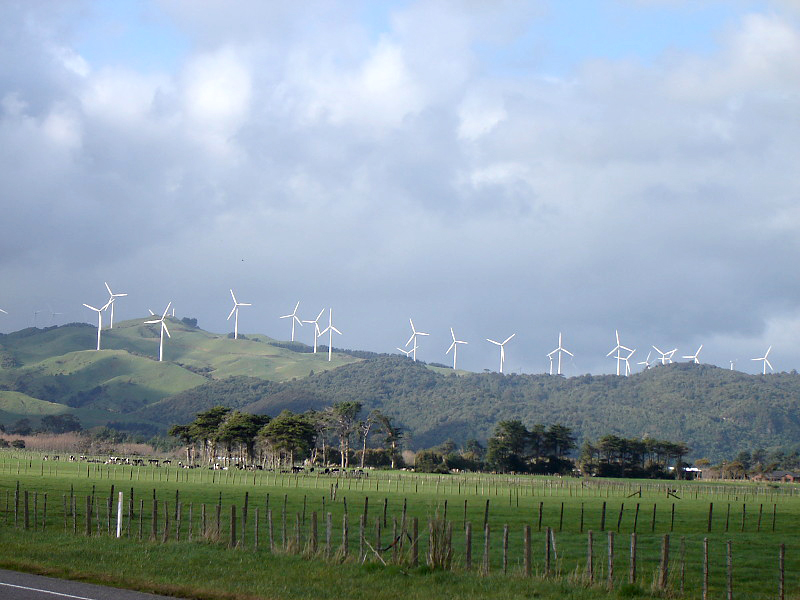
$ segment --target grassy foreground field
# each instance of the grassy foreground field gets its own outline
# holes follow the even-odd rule
[[[779,598],[779,545],[785,544],[784,597],[800,598],[800,496],[794,486],[714,485],[699,483],[662,483],[465,475],[437,476],[392,472],[372,472],[362,478],[253,472],[196,470],[40,460],[32,455],[1,453],[0,464],[0,566],[189,597],[218,598],[517,598],[702,597],[704,539],[708,540],[708,597],[725,598],[728,579],[727,549],[730,542],[734,598]],[[450,569],[429,567],[430,521],[450,523],[452,546],[449,562],[446,550],[447,526],[434,529],[433,549]],[[636,582],[630,583],[631,533],[636,530]],[[118,492],[124,495],[120,539],[115,539]],[[524,526],[530,526],[530,577],[526,573]],[[490,530],[487,576],[485,555],[484,518]],[[412,543],[414,518],[418,523],[417,567]],[[467,558],[466,524],[472,531],[471,561]],[[666,534],[669,538],[669,560],[662,560]],[[348,526],[346,553],[342,535],[346,513]],[[365,524],[363,542],[359,531],[362,518]],[[589,530],[593,543],[590,569]],[[547,527],[554,531],[548,545]]]

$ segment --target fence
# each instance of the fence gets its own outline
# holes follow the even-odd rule
[[[657,503],[647,512],[649,522],[645,522],[639,503],[612,511],[605,501],[591,513],[581,504],[580,517],[569,531],[564,531],[564,502],[551,508],[552,524],[545,524],[545,501],[539,502],[529,521],[520,527],[492,523],[490,499],[482,503],[483,522],[476,525],[467,516],[467,499],[455,520],[446,500],[426,520],[409,514],[407,501],[390,509],[388,497],[370,512],[369,495],[355,515],[348,511],[347,498],[342,496],[334,519],[333,498],[323,496],[310,504],[304,495],[301,510],[288,511],[288,493],[271,497],[268,492],[255,501],[247,491],[241,503],[223,504],[221,492],[216,503],[183,502],[178,489],[173,497],[158,497],[156,490],[144,497],[131,488],[124,498],[112,484],[109,496],[99,496],[94,489],[83,497],[71,492],[58,497],[22,488],[18,485],[5,493],[4,525],[32,532],[52,531],[83,536],[117,536],[146,543],[209,542],[240,550],[301,554],[312,560],[371,562],[437,569],[526,577],[566,578],[576,583],[614,588],[623,584],[637,585],[667,592],[701,594],[704,600],[714,595],[732,598],[738,582],[735,568],[738,556],[751,556],[753,549],[723,536],[721,515],[714,521],[714,504],[709,503],[705,535],[674,535],[675,503],[659,521]],[[787,590],[786,545],[782,543],[766,550],[772,557],[760,557],[763,581],[759,584],[765,596],[784,599]],[[741,522],[731,518],[729,503],[725,512],[724,532],[746,533],[754,540],[762,530],[776,530],[776,504],[766,513],[761,504],[749,522],[746,504],[741,505]],[[583,530],[588,521],[600,528]],[[656,525],[671,531],[656,533]],[[770,515],[769,528],[763,516]]]

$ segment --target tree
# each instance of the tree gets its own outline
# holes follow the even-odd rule
[[[285,452],[289,457],[289,465],[293,467],[295,454],[307,453],[313,445],[316,437],[316,428],[307,415],[297,414],[284,410],[279,416],[273,419],[260,430],[259,435],[267,440],[275,449]]]
[[[335,404],[327,410],[328,419],[340,442],[341,462],[341,467],[346,469],[349,464],[350,437],[356,430],[358,426],[358,416],[362,409],[362,403],[353,401],[343,401]]]
[[[198,413],[194,421],[190,424],[191,434],[196,441],[202,443],[202,449],[206,460],[209,464],[214,462],[216,455],[218,429],[225,419],[231,409],[223,406],[216,406],[205,411]]]
[[[75,415],[69,414],[63,415],[48,415],[41,418],[40,425],[40,429],[44,432],[48,432],[58,434],[82,430],[82,426],[79,419]]]
[[[21,418],[15,422],[9,430],[9,433],[19,435],[30,435],[32,432],[32,428],[31,421],[26,418]]]
[[[193,434],[191,425],[176,425],[171,426],[168,431],[168,435],[180,439],[186,447],[186,456],[188,465],[194,465],[194,445],[195,439]]]
[[[377,421],[377,411],[373,410],[367,417],[366,419],[359,424],[359,432],[362,439],[362,449],[360,463],[360,468],[363,469],[365,465],[368,438],[372,427]]]
[[[403,432],[401,428],[393,425],[390,418],[379,411],[374,411],[382,432],[384,433],[384,446],[390,457],[392,470],[397,468],[397,463],[399,456],[398,447],[399,443],[403,436]]]
[[[265,415],[256,415],[235,411],[229,415],[218,428],[216,437],[218,441],[225,444],[229,459],[234,448],[238,449],[238,460],[243,463],[249,464],[253,462],[256,438],[261,428],[269,422],[270,418]]]
[[[513,471],[521,472],[526,470],[527,452],[529,437],[529,432],[520,420],[508,420],[499,422],[495,428],[494,435],[488,440],[487,463],[494,469],[502,472]]]

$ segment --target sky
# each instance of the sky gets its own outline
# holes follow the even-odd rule
[[[420,332],[418,359],[452,365],[450,327],[461,341],[457,366],[474,371],[499,368],[499,349],[485,340],[508,338],[504,372],[543,373],[562,332],[566,375],[614,373],[615,330],[635,353],[630,364],[637,371],[653,346],[691,356],[702,343],[701,362],[757,374],[766,349],[776,372],[800,368],[800,288],[796,271],[800,238],[800,0],[399,1],[222,2],[207,0],[11,0],[0,4],[0,306],[0,332],[79,321],[95,324],[96,316],[81,304],[105,304],[105,283],[126,296],[116,301],[115,320],[143,318],[172,302],[178,317],[197,318],[200,328],[230,333],[231,287],[242,303],[239,331],[289,339],[289,314],[298,301],[301,320],[332,308],[336,347],[395,353],[411,336],[410,317]],[[297,330],[297,340],[312,344],[313,326]]]

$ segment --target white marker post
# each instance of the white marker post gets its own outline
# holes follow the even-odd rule
[[[119,538],[121,537],[122,520],[123,502],[123,492],[120,491],[119,494],[118,499],[117,518],[117,522],[116,537]]]

